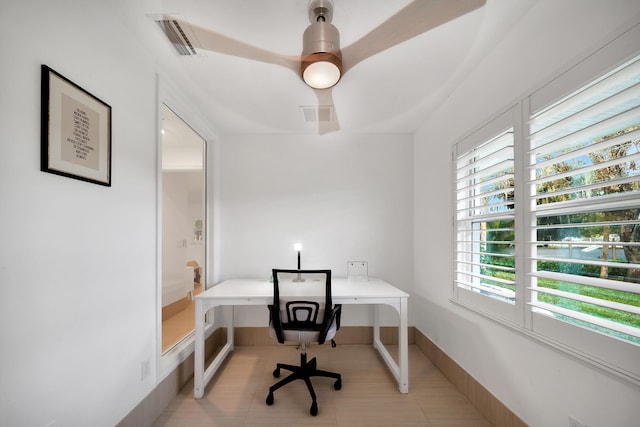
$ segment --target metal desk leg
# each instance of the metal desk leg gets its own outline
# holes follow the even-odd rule
[[[227,342],[218,353],[209,366],[205,368],[204,355],[205,344],[204,335],[204,331],[206,323],[203,314],[205,309],[198,310],[198,305],[196,305],[196,318],[203,321],[197,322],[194,362],[194,397],[197,399],[203,398],[205,385],[210,381],[227,356],[234,349],[234,337],[233,332],[234,328],[233,319],[233,306],[226,306],[224,314],[227,332]],[[202,330],[199,334],[198,328],[198,324]],[[213,307],[206,307],[208,309]]]
[[[399,323],[398,364],[390,354],[380,339],[380,320],[379,305],[376,305],[374,313],[374,346],[380,354],[397,381],[401,393],[408,393],[408,333],[407,329],[408,325],[407,312],[407,298],[401,298],[398,303],[388,304],[398,312],[399,316]]]
[[[373,339],[374,345],[383,345],[381,344],[380,335],[380,305],[376,304],[373,308],[374,309],[373,334]]]
[[[225,319],[227,327],[227,340],[228,352],[233,351],[234,347],[234,317],[235,305],[227,307]]]
[[[194,361],[194,397],[198,399],[202,398],[204,393],[204,350],[205,346],[204,337],[204,330],[205,324],[203,304],[203,300],[196,299],[195,318],[195,338]]]
[[[408,303],[407,298],[402,298],[400,302],[399,347],[399,386],[401,393],[408,393],[409,384],[408,377],[409,366],[408,359],[408,318],[407,314],[408,308]]]

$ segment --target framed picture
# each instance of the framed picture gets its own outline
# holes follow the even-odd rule
[[[106,186],[111,186],[111,107],[47,66],[42,64],[41,85],[42,89],[41,114],[41,171],[47,172]]]

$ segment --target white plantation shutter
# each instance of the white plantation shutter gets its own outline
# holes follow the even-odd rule
[[[535,222],[531,236],[531,252],[535,267],[532,272],[531,305],[539,312],[567,322],[640,344],[640,264],[631,252],[640,252],[640,58],[636,57],[552,105],[532,115],[529,128],[530,160],[530,204]]]
[[[481,132],[458,144],[454,152],[456,193],[455,203],[456,221],[455,279],[456,295],[459,301],[476,306],[502,318],[513,320],[515,296],[514,181],[514,135],[510,112],[499,118]]]

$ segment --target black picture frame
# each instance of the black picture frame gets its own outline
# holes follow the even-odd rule
[[[43,64],[41,70],[41,171],[110,187],[111,183],[111,107],[101,100],[49,67]]]

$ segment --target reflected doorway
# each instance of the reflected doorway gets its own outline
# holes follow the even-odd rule
[[[167,106],[163,104],[162,109],[162,310],[162,354],[170,350],[193,332],[194,328],[195,308],[194,297],[204,289],[206,264],[206,233],[204,228],[206,215],[205,190],[205,140],[201,137]]]

